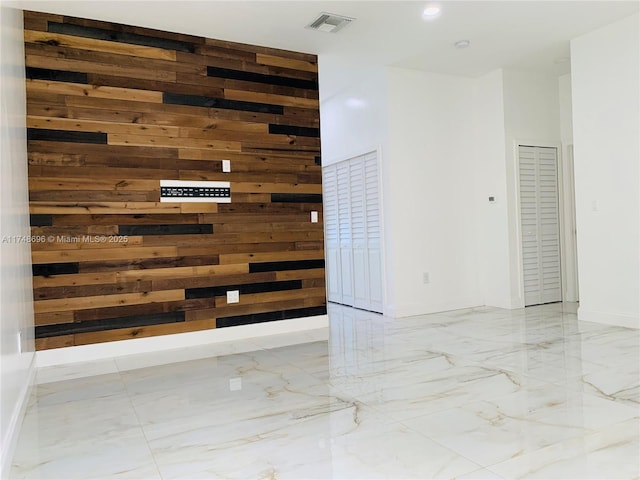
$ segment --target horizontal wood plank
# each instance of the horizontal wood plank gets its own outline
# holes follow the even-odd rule
[[[65,47],[79,48],[87,50],[120,54],[143,58],[160,59],[174,61],[176,60],[176,52],[169,50],[139,45],[126,44],[108,41],[99,40],[83,37],[41,31],[25,30],[24,34],[25,42],[30,43],[39,43],[48,44]]]
[[[34,304],[34,312],[38,313],[77,310],[110,306],[117,306],[179,300],[184,300],[184,290],[163,290],[165,291],[154,292],[132,293],[116,295],[104,295],[74,298],[69,298],[35,301]]]
[[[140,258],[165,257],[175,257],[177,254],[177,247],[173,246],[157,247],[136,247],[103,249],[96,251],[96,249],[91,248],[67,250],[37,250],[32,252],[32,256],[33,262],[39,264],[69,262],[77,262],[93,260],[98,256],[103,260],[135,259]]]
[[[288,58],[282,56],[257,53],[256,56],[256,62],[267,65],[284,67],[317,73],[318,69],[317,64],[315,60],[304,60]]]

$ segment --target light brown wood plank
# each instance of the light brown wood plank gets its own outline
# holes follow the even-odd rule
[[[325,278],[325,269],[321,268],[316,269],[299,270],[285,271],[280,271],[276,272],[276,281],[294,280],[316,278]]]
[[[74,345],[74,340],[73,335],[65,335],[61,336],[35,339],[35,346],[37,351],[58,348],[69,347]]]
[[[126,135],[151,135],[156,136],[161,135],[176,136],[180,134],[180,127],[175,127],[146,125],[137,123],[133,124],[129,123],[118,123],[111,121],[97,121],[61,118],[51,118],[39,116],[27,116],[27,127],[34,128],[80,131],[100,132],[109,134],[116,133]]]
[[[54,69],[86,73],[97,73],[152,80],[175,82],[177,73],[168,71],[162,71],[151,69],[126,67],[118,65],[101,64],[77,60],[72,60],[61,58],[26,54],[26,66],[30,67]]]
[[[144,58],[158,59],[176,61],[176,52],[171,50],[163,49],[152,47],[99,40],[83,37],[39,31],[25,30],[24,34],[25,42],[37,43],[54,44],[60,47],[64,47],[81,48],[81,49],[126,55]]]
[[[56,312],[36,313],[34,316],[34,323],[36,326],[43,325],[61,324],[74,322],[74,313],[71,311],[67,311],[65,312]]]
[[[184,290],[165,290],[157,292],[133,293],[114,295],[104,295],[84,297],[43,300],[34,302],[34,312],[39,313],[76,310],[105,307],[142,304],[148,303],[184,300]]]
[[[47,94],[57,94],[93,98],[118,99],[136,102],[150,102],[162,104],[162,93],[154,91],[146,91],[116,87],[100,86],[94,86],[81,84],[54,82],[45,80],[27,80],[26,88],[28,94],[31,92]]]
[[[211,149],[227,151],[241,151],[241,143],[236,141],[211,140],[207,139],[195,139],[167,136],[143,136],[116,134],[108,134],[108,145],[139,146],[174,147],[191,148]]]
[[[232,196],[234,192],[251,193],[261,193],[265,192],[272,193],[322,193],[322,185],[314,184],[295,184],[273,183],[250,183],[234,182],[232,186]]]
[[[313,61],[308,61],[289,58],[280,56],[257,53],[256,56],[256,62],[260,64],[283,67],[317,73],[318,70],[317,63]]]
[[[54,190],[83,190],[90,188],[96,190],[121,191],[135,191],[154,190],[159,188],[159,180],[146,180],[128,179],[124,180],[93,178],[89,177],[83,178],[32,177],[29,178],[29,187],[31,191]]]
[[[111,235],[95,234],[85,234],[81,235],[66,233],[67,234],[49,235],[46,242],[31,243],[32,252],[39,251],[83,250],[92,249],[115,249],[141,247],[143,243],[143,238],[139,236],[122,236],[115,234]],[[102,255],[102,252],[95,252],[94,255]]]
[[[180,212],[185,214],[192,213],[214,213],[218,212],[218,203],[200,202],[185,202],[181,203]]]
[[[63,202],[30,202],[30,213],[35,214],[116,214],[176,213],[181,213],[181,204],[177,203],[145,202],[105,202],[101,203]]]
[[[65,262],[75,262],[95,260],[98,255],[101,260],[108,260],[131,259],[161,257],[173,257],[177,256],[177,249],[174,245],[164,247],[137,247],[125,248],[103,249],[98,252],[94,249],[61,250],[43,251],[32,251],[32,257],[33,263],[41,264]]]
[[[315,259],[324,259],[324,251],[296,251],[292,252],[288,251],[286,252],[263,252],[236,254],[224,254],[220,255],[220,265],[231,264],[236,264],[244,262],[261,262],[284,261],[292,260]]]
[[[187,267],[159,268],[155,269],[133,270],[126,270],[117,272],[117,278],[120,280],[132,281],[137,280],[146,280],[173,279],[186,277],[188,278],[192,277],[205,276],[214,277],[249,273],[249,268],[247,264],[233,265],[211,265]]]
[[[117,272],[98,272],[96,273],[74,274],[56,275],[47,277],[37,276],[33,276],[33,284],[34,288],[66,286],[95,285],[104,284],[117,283]]]

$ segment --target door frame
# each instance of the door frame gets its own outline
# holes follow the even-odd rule
[[[565,148],[570,147],[559,142],[535,140],[515,140],[513,146],[514,170],[513,186],[514,184],[516,215],[515,230],[516,236],[515,249],[517,253],[518,287],[518,295],[521,301],[520,306],[524,308],[524,275],[521,220],[519,146],[550,148],[556,149],[557,165],[558,205],[558,214],[560,246],[561,289],[562,301],[578,301],[571,299],[567,300],[569,288],[573,288],[573,292],[578,292],[578,274],[568,275],[567,258],[572,255],[577,266],[577,248],[573,230],[575,226],[575,219],[567,218],[566,211],[575,211],[575,185],[571,184],[574,179],[570,178],[566,171]]]

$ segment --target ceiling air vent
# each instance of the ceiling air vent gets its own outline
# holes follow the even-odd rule
[[[306,28],[329,33],[335,33],[352,22],[354,18],[347,17],[339,15],[322,12],[317,18],[306,26]]]

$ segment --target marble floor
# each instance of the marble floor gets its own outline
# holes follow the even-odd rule
[[[395,320],[362,311],[330,305],[330,329],[101,361],[39,370],[12,467],[10,479],[316,479],[639,479],[640,471],[640,331],[576,320],[575,305],[554,304],[513,311],[479,308]]]

